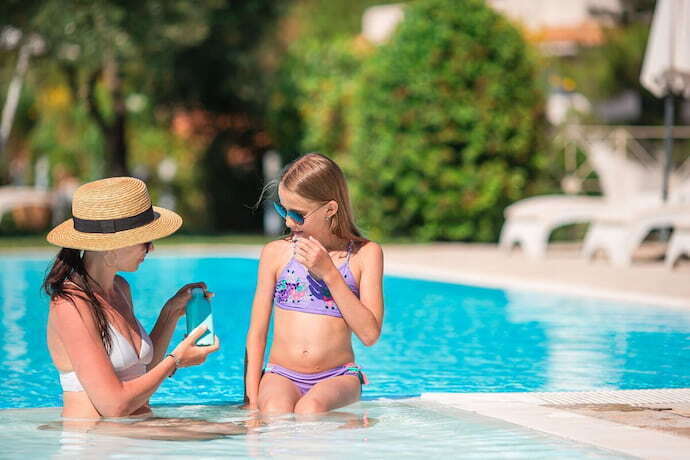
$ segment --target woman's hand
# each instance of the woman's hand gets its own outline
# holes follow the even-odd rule
[[[298,239],[295,245],[295,256],[296,260],[305,266],[312,274],[323,280],[332,270],[337,270],[332,260],[324,246],[315,238],[310,236],[308,239],[302,238]]]
[[[209,354],[218,350],[220,345],[218,337],[214,335],[214,344],[210,346],[198,346],[194,344],[208,329],[206,325],[201,325],[196,328],[174,349],[173,353],[177,359],[179,368],[192,366],[202,364],[206,359]]]
[[[208,291],[205,282],[196,282],[194,283],[188,283],[178,290],[176,294],[167,301],[163,308],[175,319],[178,319],[185,314],[187,304],[191,298],[191,290],[194,288],[201,288],[204,292],[206,298],[210,299],[214,294]]]

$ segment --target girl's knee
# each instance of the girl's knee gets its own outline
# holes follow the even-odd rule
[[[258,407],[260,412],[270,413],[277,414],[292,413],[294,409],[294,406],[292,402],[281,398],[270,398],[264,401],[259,401]]]
[[[315,414],[327,412],[329,409],[328,407],[316,398],[301,398],[297,403],[294,408],[294,414]]]

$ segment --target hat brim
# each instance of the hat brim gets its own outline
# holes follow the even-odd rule
[[[181,217],[176,213],[167,209],[154,206],[153,210],[158,216],[151,222],[138,228],[112,233],[86,233],[75,230],[73,221],[71,218],[51,230],[46,237],[51,244],[61,247],[84,250],[103,251],[117,249],[156,240],[170,235],[179,229],[183,222]]]

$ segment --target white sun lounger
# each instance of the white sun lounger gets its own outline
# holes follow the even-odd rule
[[[500,249],[509,250],[515,245],[519,244],[524,253],[530,257],[539,258],[545,255],[549,237],[554,229],[567,225],[586,222],[590,222],[595,216],[606,211],[609,207],[605,198],[599,197],[556,195],[547,195],[528,198],[508,206],[504,212],[506,220],[502,228],[499,243]]]
[[[690,212],[689,214],[678,216],[674,219],[674,231],[667,248],[665,259],[665,266],[669,269],[673,269],[679,257],[685,255],[690,256]]]
[[[33,187],[13,186],[4,186],[0,188],[0,223],[5,214],[16,208],[31,206],[40,206],[51,207],[53,202],[50,191],[39,189]]]
[[[633,254],[652,230],[673,227],[674,231],[673,241],[669,243],[665,262],[668,267],[672,267],[677,259],[682,254],[690,251],[690,205],[666,205],[632,215],[613,212],[601,215],[595,219],[586,235],[583,250],[583,255],[590,260],[597,251],[603,251],[614,266],[628,266],[632,263]]]
[[[684,182],[677,183],[670,191],[668,203],[660,205],[631,214],[614,210],[600,215],[593,221],[586,236],[583,251],[584,256],[591,259],[599,249],[606,254],[614,265],[627,266],[631,264],[634,252],[652,230],[672,227],[675,231],[667,248],[665,264],[668,268],[672,268],[679,257],[685,253],[690,253],[690,178],[685,178]]]
[[[536,258],[545,256],[550,234],[558,227],[578,223],[587,223],[594,220],[600,215],[608,213],[613,209],[624,209],[633,214],[637,210],[656,206],[659,202],[658,193],[648,189],[653,185],[656,172],[647,170],[640,165],[615,154],[604,141],[591,142],[588,154],[589,161],[597,172],[604,196],[545,195],[533,197],[521,200],[507,207],[504,212],[506,220],[502,229],[499,241],[499,247],[508,251],[518,243],[528,256]]]

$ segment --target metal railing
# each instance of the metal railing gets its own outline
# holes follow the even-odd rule
[[[593,176],[594,170],[587,158],[586,154],[589,144],[594,141],[605,141],[611,145],[613,154],[624,156],[633,160],[651,171],[660,169],[662,154],[662,142],[666,135],[665,126],[584,125],[570,124],[561,128],[554,137],[554,144],[562,153],[565,173],[561,179],[561,187],[565,193],[570,194],[593,191],[600,191],[597,179]],[[690,177],[690,147],[677,145],[675,149],[682,148],[688,150],[683,154],[675,155],[681,159],[674,168],[674,175],[681,177]],[[673,131],[673,137],[677,140],[690,140],[690,126],[674,126]]]

